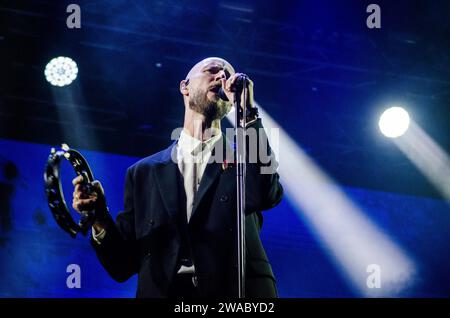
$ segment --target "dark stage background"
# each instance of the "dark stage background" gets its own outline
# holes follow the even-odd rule
[[[56,226],[45,201],[43,186],[44,166],[51,147],[65,142],[86,155],[96,176],[104,185],[113,216],[122,208],[123,179],[127,166],[169,145],[171,131],[182,124],[184,107],[178,89],[180,81],[194,63],[207,56],[220,56],[230,61],[236,69],[249,75],[255,83],[255,99],[292,139],[339,187],[344,193],[412,262],[416,271],[403,290],[390,296],[419,297],[450,297],[450,209],[448,201],[395,145],[377,130],[378,117],[383,109],[394,104],[403,105],[415,121],[444,152],[450,152],[450,1],[267,1],[192,1],[122,1],[75,1],[81,8],[81,29],[67,29],[66,24],[66,6],[74,1],[0,1],[0,297],[134,297],[136,278],[120,285],[109,278],[96,259],[87,239],[72,239]],[[290,192],[276,208],[265,213],[262,238],[277,279],[281,297],[363,297],[336,263],[333,253],[310,225],[294,199],[303,193]],[[69,87],[52,87],[45,79],[44,69],[49,60],[59,55],[72,57],[78,64],[79,76]],[[382,11],[382,29],[368,29],[366,8],[369,3],[378,3]],[[67,267],[71,263],[81,267],[81,289],[66,288]],[[66,192],[70,195],[73,172],[66,166],[63,174]]]

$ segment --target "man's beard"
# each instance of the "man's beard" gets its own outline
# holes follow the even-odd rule
[[[204,115],[207,120],[211,121],[221,119],[229,112],[231,108],[231,103],[224,101],[220,98],[216,101],[209,100],[207,96],[207,92],[203,92],[197,89],[190,97],[189,102],[189,108],[200,114]]]

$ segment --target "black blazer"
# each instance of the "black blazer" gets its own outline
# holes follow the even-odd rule
[[[137,297],[167,297],[169,285],[176,274],[182,236],[185,229],[190,239],[196,272],[202,294],[208,297],[227,296],[237,296],[236,235],[236,174],[235,165],[224,166],[220,163],[209,163],[204,172],[194,204],[190,222],[186,225],[183,208],[185,195],[177,164],[172,161],[172,153],[176,147],[176,141],[168,148],[138,162],[129,168],[126,175],[124,198],[124,211],[117,216],[116,223],[109,217],[106,235],[99,245],[92,239],[92,244],[100,261],[114,280],[122,282],[137,273],[138,277]],[[261,163],[251,163],[247,165],[246,194],[246,297],[277,297],[275,279],[259,236],[263,220],[261,212],[277,205],[281,199],[283,190],[277,173],[260,174]],[[262,128],[261,120],[259,119],[249,127]],[[224,148],[229,146],[223,136]]]

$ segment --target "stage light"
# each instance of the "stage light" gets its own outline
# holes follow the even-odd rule
[[[409,115],[407,111],[400,107],[391,107],[383,112],[383,113],[380,117],[379,123],[379,127],[382,133],[387,137],[392,138],[396,138],[402,136],[407,130],[409,126],[410,120]]]
[[[76,62],[70,58],[61,56],[54,58],[46,65],[44,73],[47,81],[53,85],[61,87],[71,84],[76,78],[78,73],[78,68]]]

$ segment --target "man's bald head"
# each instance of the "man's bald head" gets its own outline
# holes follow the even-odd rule
[[[230,63],[224,59],[219,57],[209,57],[200,61],[193,66],[186,76],[186,79],[189,79],[199,72],[200,72],[208,66],[216,64],[226,70],[231,74],[233,74],[236,72]]]

